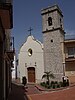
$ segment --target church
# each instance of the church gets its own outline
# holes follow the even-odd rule
[[[47,71],[52,71],[52,72],[55,76],[55,80],[60,81],[61,81],[63,76],[68,76],[70,82],[75,82],[75,39],[65,39],[65,34],[63,22],[63,16],[62,12],[58,6],[59,5],[55,5],[41,10],[42,22],[42,26],[43,40],[43,44],[39,41],[35,39],[32,35],[28,36],[27,40],[21,47],[19,53],[19,76],[21,81],[22,79],[23,78],[21,77],[26,76],[27,80],[27,82],[31,82],[38,83],[40,82],[43,74]]]
[[[29,35],[26,41],[21,47],[19,53],[19,64],[18,69],[19,67],[19,72],[20,82],[22,82],[22,77],[25,76],[26,76],[27,80],[28,83],[32,82],[33,83],[39,83],[41,81],[43,73],[44,73],[44,61],[43,57],[44,59],[43,54],[43,44],[39,41],[35,39],[32,35]]]

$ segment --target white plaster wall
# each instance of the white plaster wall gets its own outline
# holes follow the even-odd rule
[[[12,79],[15,79],[16,75],[16,55],[14,55],[14,59],[13,64],[14,67],[10,69],[12,69]]]
[[[20,78],[22,81],[22,76],[26,76],[27,77],[27,81],[28,79],[27,68],[30,67],[34,67],[35,69],[35,78],[36,82],[40,82],[43,74],[44,74],[44,67],[43,52],[43,46],[39,41],[35,40],[33,36],[29,36],[27,39],[27,40],[22,46],[20,49],[19,56],[19,67],[18,65],[20,73]],[[31,48],[33,52],[32,51],[32,56],[29,56],[28,54],[28,50]],[[35,63],[36,61],[36,65],[35,67]],[[26,66],[25,64],[26,62]]]

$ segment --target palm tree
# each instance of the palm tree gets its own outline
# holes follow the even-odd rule
[[[45,78],[47,79],[47,84],[49,85],[50,80],[48,79],[53,78],[51,79],[55,78],[53,73],[50,72],[52,71],[46,71],[48,72],[43,72],[45,73],[42,77],[42,79]]]

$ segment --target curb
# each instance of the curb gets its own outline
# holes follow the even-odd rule
[[[28,95],[27,94],[28,100],[32,100],[30,96]]]
[[[14,82],[11,83],[19,86],[23,86],[23,84]]]
[[[54,89],[44,89],[38,85],[35,85],[36,88],[40,91],[56,91],[66,89],[70,87],[74,87],[75,85],[74,83],[73,85],[72,85],[65,87],[58,88]]]

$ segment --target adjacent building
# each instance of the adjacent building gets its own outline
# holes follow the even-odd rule
[[[13,59],[14,51],[14,43],[13,45],[14,41],[14,39],[15,38],[11,37],[11,30],[13,26],[13,21],[12,16],[13,18],[12,11],[13,11],[12,8],[12,4],[11,0],[0,0],[0,100],[7,100],[9,93],[11,90],[11,68]]]
[[[64,41],[64,45],[65,57],[65,66],[64,73],[65,71],[65,76],[68,76],[71,83],[74,83],[75,81],[75,39],[67,39]]]

